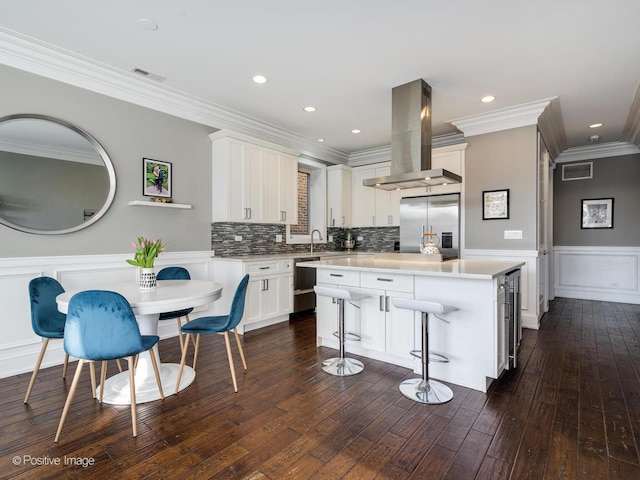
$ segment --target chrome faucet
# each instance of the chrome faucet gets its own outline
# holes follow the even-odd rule
[[[310,254],[313,254],[314,250],[314,233],[317,232],[318,234],[318,238],[319,240],[323,240],[323,237],[321,233],[318,229],[314,229],[311,233],[310,244]]]

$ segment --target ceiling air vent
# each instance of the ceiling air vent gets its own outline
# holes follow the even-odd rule
[[[562,166],[562,181],[577,180],[591,179],[593,175],[593,162],[585,162],[583,163],[577,163],[565,165]]]
[[[133,67],[131,71],[136,74],[143,77],[156,81],[161,82],[165,80],[166,78],[161,76],[144,70],[137,67]]]

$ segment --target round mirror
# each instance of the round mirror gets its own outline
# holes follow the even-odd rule
[[[109,208],[115,195],[116,181],[114,168],[105,150],[90,134],[76,126],[59,119],[37,114],[19,114],[0,118],[0,223],[23,232],[41,234],[60,234],[73,232],[88,227],[100,219]]]

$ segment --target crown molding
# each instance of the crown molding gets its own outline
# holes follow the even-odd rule
[[[301,137],[287,130],[169,87],[121,70],[7,29],[0,27],[0,63],[12,67],[104,95],[218,129],[228,129],[297,150],[308,156],[338,163],[346,163],[350,155],[346,152],[319,144]]]
[[[556,163],[562,163],[585,160],[598,159],[616,156],[640,154],[640,148],[633,144],[622,142],[609,142],[604,144],[570,148],[561,153],[556,159]]]
[[[390,145],[355,152],[350,155],[348,166],[354,167],[386,162],[391,161],[391,145]],[[461,134],[448,134],[432,138],[432,154],[450,151],[457,151],[466,149],[468,143],[464,143],[464,136]]]
[[[464,133],[464,137],[468,137],[531,125],[537,125],[538,119],[545,109],[556,97],[544,99],[512,107],[501,109],[486,113],[478,114],[447,121]]]

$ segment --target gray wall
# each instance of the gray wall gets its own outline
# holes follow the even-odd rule
[[[530,126],[470,137],[466,139],[468,146],[465,152],[465,175],[463,180],[465,191],[465,249],[491,249],[532,250],[537,248],[536,234],[537,228],[537,130],[535,126]],[[497,189],[509,189],[509,219],[499,220],[482,220],[482,191]],[[504,240],[504,230],[523,230],[523,240]]]
[[[558,165],[554,173],[554,245],[561,246],[640,246],[640,154],[593,159],[593,178],[585,180],[562,181],[562,164]],[[581,229],[581,199],[614,198],[613,229]]]
[[[0,257],[126,253],[132,251],[131,242],[141,235],[161,238],[168,246],[167,251],[197,251],[210,249],[211,219],[211,144],[208,136],[214,129],[38,76],[0,65],[0,80],[4,94],[0,106],[0,116],[21,113],[34,113],[52,116],[68,121],[86,130],[102,144],[113,162],[117,179],[117,188],[114,202],[106,215],[95,224],[81,231],[63,235],[37,235],[24,233],[0,225]],[[142,196],[142,157],[172,162],[173,192],[174,202],[194,205],[191,210],[127,206],[130,200],[149,200]]]

